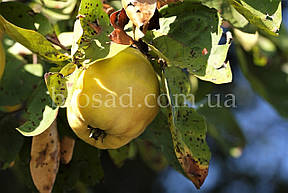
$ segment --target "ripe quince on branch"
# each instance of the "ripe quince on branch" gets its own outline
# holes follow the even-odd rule
[[[152,66],[145,56],[139,50],[132,48],[127,48],[113,57],[100,60],[83,69],[75,83],[72,96],[70,103],[67,107],[67,115],[69,124],[78,137],[90,144],[101,149],[114,149],[123,146],[141,134],[150,122],[154,119],[158,112],[157,98],[159,94],[159,84],[156,75]]]

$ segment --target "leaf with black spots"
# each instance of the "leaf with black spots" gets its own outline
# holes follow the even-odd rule
[[[48,89],[49,93],[50,96],[56,106],[64,106],[67,98],[68,93],[67,86],[66,84],[67,80],[61,73],[53,73],[49,72],[44,75],[46,85]]]
[[[33,99],[27,105],[22,116],[24,116],[22,118],[27,121],[16,129],[23,135],[26,136],[33,136],[38,135],[45,131],[53,122],[56,118],[58,113],[58,107],[54,106],[52,101],[50,97],[47,93],[47,90],[44,81],[43,81],[34,92]]]
[[[229,1],[238,12],[239,12],[250,22],[266,32],[271,35],[277,36],[279,32],[280,27],[282,20],[282,7],[281,0],[229,0]]]
[[[0,4],[0,12],[1,14],[6,20],[19,27],[32,30],[37,31],[43,35],[52,34],[54,30],[52,26],[49,22],[48,18],[47,18],[40,13],[35,13],[30,7],[23,3],[13,1],[15,2],[4,2]]]
[[[168,68],[164,69],[163,78],[162,80],[165,81],[165,86],[167,94],[169,99],[170,107],[168,110],[169,125],[172,136],[173,143],[176,156],[179,162],[182,167],[185,174],[194,184],[198,188],[200,188],[208,174],[208,170],[211,154],[208,146],[206,143],[206,138],[207,126],[204,117],[199,114],[191,107],[189,107],[189,102],[187,105],[188,100],[186,100],[189,95],[190,91],[190,83],[186,73],[180,69],[176,67],[172,68]]]
[[[168,66],[176,66],[182,68],[186,68],[188,72],[196,76],[201,79],[218,84],[226,83],[232,81],[232,75],[229,62],[226,62],[226,57],[231,43],[230,34],[227,38],[227,43],[223,45],[219,45],[223,30],[220,28],[222,21],[219,14],[216,9],[211,9],[205,6],[188,1],[177,4],[170,4],[159,11],[162,16],[160,19],[160,30],[154,30],[152,37],[146,37],[147,41],[152,41],[153,46],[159,50],[165,57]]]
[[[90,60],[88,63],[104,57],[109,54],[110,42],[109,35],[113,29],[110,25],[109,17],[103,9],[103,3],[99,0],[94,1],[88,0],[82,0],[79,9],[77,19],[74,26],[74,42],[72,45],[72,55],[77,55],[76,53],[82,50],[85,54],[85,58]]]
[[[57,63],[65,61],[69,59],[69,57],[59,51],[41,34],[33,30],[26,29],[18,27],[4,19],[1,15],[0,17],[0,27],[1,31],[5,32],[6,34],[14,40],[20,43],[28,49],[51,62]]]

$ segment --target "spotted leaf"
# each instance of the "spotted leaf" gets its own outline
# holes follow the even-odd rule
[[[282,20],[282,9],[281,0],[229,0],[229,1],[237,11],[239,11],[247,20],[261,29],[272,35],[277,36],[279,31]]]
[[[221,26],[222,21],[219,14],[216,9],[211,9],[205,6],[188,1],[183,3],[173,4],[164,7],[159,11],[163,18],[160,18],[160,30],[153,30],[153,37],[147,37],[147,41],[152,41],[153,46],[159,50],[166,57],[168,66],[175,66],[188,69],[187,70],[192,74],[204,80],[218,84],[230,82],[232,78],[231,74],[231,70],[228,62],[225,62],[227,53],[230,46],[231,41],[227,41],[227,44],[223,45],[218,45],[223,32],[220,26]]]
[[[176,156],[179,162],[182,167],[185,174],[194,184],[198,188],[200,188],[208,174],[209,161],[211,156],[210,152],[205,140],[206,136],[207,128],[205,119],[192,108],[186,104],[186,99],[190,91],[189,78],[188,80],[187,74],[180,69],[175,67],[171,68],[167,67],[164,71],[165,86],[169,99],[170,103],[170,107],[168,111],[169,125],[172,136],[173,143]],[[180,96],[181,94],[185,96],[179,100],[179,97],[174,96]]]
[[[51,99],[47,93],[47,90],[45,85],[43,81],[33,93],[33,99],[27,104],[27,108],[24,109],[24,113],[22,116],[23,121],[27,121],[16,129],[23,135],[26,136],[35,136],[40,134],[46,130],[53,122],[56,118],[58,113],[58,107],[53,106],[52,100]]]
[[[44,76],[47,88],[51,98],[57,107],[58,106],[64,106],[68,93],[66,84],[67,80],[61,73],[46,73]]]
[[[78,54],[82,51],[85,55],[85,59],[90,61],[88,63],[104,57],[109,54],[110,41],[109,36],[113,29],[110,23],[108,15],[103,9],[103,3],[99,0],[81,0],[80,6],[74,28],[74,42],[72,46],[72,55]]]
[[[18,27],[13,24],[9,22],[0,15],[0,27],[1,31],[3,31],[10,37],[32,51],[33,52],[41,56],[51,62],[55,62],[55,63],[68,60],[70,58],[69,57],[63,54],[55,48],[54,47],[44,36],[37,32],[33,30],[30,30]]]

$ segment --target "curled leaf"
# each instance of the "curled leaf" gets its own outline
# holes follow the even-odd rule
[[[114,28],[114,30],[109,36],[111,40],[112,41],[119,44],[125,45],[129,45],[133,44],[133,40],[124,30],[125,25],[129,22],[129,18],[128,18],[124,9],[122,9],[120,10],[115,12],[111,14],[110,18],[110,22]]]
[[[110,15],[110,22],[115,29],[118,28],[124,29],[125,25],[128,24],[129,20],[129,19],[124,9],[122,9],[120,10],[115,12]]]
[[[128,35],[127,34],[124,30],[120,29],[115,29],[110,35],[110,39],[114,42],[118,44],[129,45],[133,44],[133,39]]]

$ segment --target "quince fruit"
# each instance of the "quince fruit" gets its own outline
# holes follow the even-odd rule
[[[69,124],[77,136],[86,142],[100,149],[115,149],[125,145],[135,138],[139,136],[152,121],[158,113],[159,108],[157,104],[157,98],[159,94],[159,83],[153,68],[151,64],[141,52],[133,48],[127,48],[111,58],[99,60],[83,69],[75,83],[71,100],[67,108],[67,116]]]

